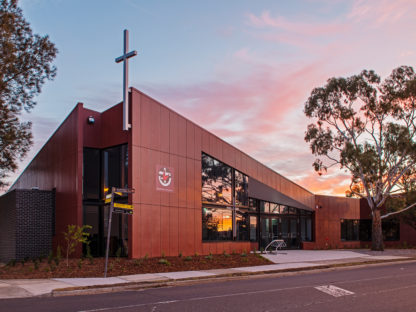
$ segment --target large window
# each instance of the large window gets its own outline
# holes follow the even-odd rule
[[[341,219],[341,240],[348,241],[371,241],[372,237],[372,220],[368,219],[357,220],[353,220]],[[388,241],[393,241],[400,240],[400,221],[394,220],[382,220],[383,240]]]
[[[248,241],[250,238],[250,223],[249,212],[257,209],[254,207],[249,208],[248,189],[248,177],[242,173],[206,154],[202,154],[202,193],[203,211],[202,216],[203,240],[231,240]]]
[[[232,168],[207,155],[202,154],[202,201],[207,202],[219,204],[232,205]]]
[[[232,240],[232,211],[231,209],[215,207],[203,207],[202,212],[202,236],[203,240]]]

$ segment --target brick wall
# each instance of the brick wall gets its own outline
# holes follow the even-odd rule
[[[54,191],[26,190],[14,190],[0,197],[0,261],[6,262],[12,259],[20,260],[26,257],[32,258],[42,255],[47,255],[52,247],[52,243],[54,219]]]

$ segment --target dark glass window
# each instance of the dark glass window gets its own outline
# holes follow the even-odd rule
[[[372,235],[372,220],[359,220],[359,240],[364,241],[371,241]]]
[[[400,240],[400,222],[396,220],[383,220],[382,222],[383,240],[388,241],[395,241]]]
[[[232,240],[233,235],[232,230],[232,209],[228,208],[206,207],[202,207],[202,240]]]
[[[232,204],[232,169],[228,166],[207,155],[202,154],[202,201],[228,205]]]
[[[249,239],[249,235],[250,221],[247,209],[238,209],[237,208],[235,217],[236,219],[236,240],[243,241],[248,241]]]
[[[248,206],[248,177],[240,172],[236,170],[235,171],[235,201],[236,205]]]
[[[103,173],[104,193],[106,193],[113,187],[127,187],[128,183],[128,152],[127,145],[122,145],[116,147],[105,149],[102,156],[103,160]]]
[[[300,218],[301,236],[301,240],[304,241],[312,241],[312,217],[302,216]]]
[[[96,199],[96,200],[100,199],[100,190],[101,186],[100,179],[100,149],[84,148],[83,159],[83,199]]]
[[[288,214],[289,212],[289,207],[287,206],[281,205],[280,209],[280,213],[283,214]]]
[[[257,217],[255,216],[250,216],[250,241],[257,241]]]
[[[351,220],[341,219],[341,240],[350,241],[358,241],[359,239],[359,220]]]

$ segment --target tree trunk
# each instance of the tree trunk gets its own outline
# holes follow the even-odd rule
[[[379,209],[375,209],[373,210],[372,223],[372,248],[370,249],[377,251],[383,251],[384,249],[383,239],[382,228],[381,218]]]

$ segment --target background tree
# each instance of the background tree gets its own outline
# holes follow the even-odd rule
[[[406,193],[406,189],[400,182],[408,175],[412,175],[415,169],[416,153],[416,119],[415,110],[416,88],[416,76],[412,67],[403,66],[393,70],[392,74],[382,82],[379,76],[373,71],[364,70],[360,74],[345,78],[330,78],[324,87],[314,89],[305,104],[304,111],[307,117],[315,119],[315,122],[308,126],[304,141],[309,142],[312,152],[317,158],[313,164],[316,171],[322,173],[332,166],[337,165],[350,172],[352,176],[349,194],[366,199],[371,209],[372,215],[372,250],[384,250],[381,223],[381,219],[392,215],[392,213],[381,216],[381,211],[387,200],[393,196],[402,196]],[[394,212],[394,214],[411,209],[411,205]]]
[[[41,92],[41,88],[46,79],[53,79],[56,74],[56,68],[51,64],[57,54],[57,50],[52,42],[50,42],[48,36],[41,36],[34,34],[23,16],[22,11],[17,5],[17,0],[0,0],[0,187],[5,185],[4,179],[8,172],[13,172],[17,167],[17,160],[22,160],[32,144],[31,122],[21,122],[19,118],[23,108],[28,112],[36,105],[34,97]]]

